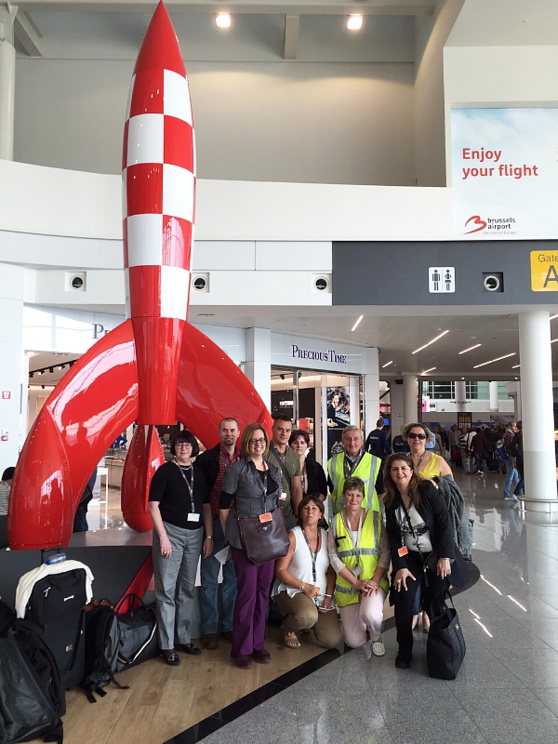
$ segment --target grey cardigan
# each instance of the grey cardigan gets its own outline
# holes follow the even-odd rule
[[[229,545],[238,549],[242,549],[238,520],[239,517],[256,517],[269,511],[273,511],[277,507],[282,485],[282,475],[280,469],[271,463],[267,463],[269,468],[268,475],[277,485],[277,489],[265,496],[263,483],[257,471],[250,458],[243,458],[230,466],[225,473],[222,485],[222,492],[233,497],[226,528],[226,539]]]

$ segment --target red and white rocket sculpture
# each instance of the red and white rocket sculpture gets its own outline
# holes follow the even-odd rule
[[[8,536],[12,549],[45,548],[69,544],[75,510],[92,471],[115,438],[134,421],[138,423],[126,460],[122,482],[122,509],[126,522],[139,532],[152,529],[146,506],[151,476],[163,459],[155,425],[185,423],[207,447],[217,442],[218,421],[225,416],[236,416],[241,426],[257,420],[269,429],[270,415],[249,380],[220,348],[186,321],[189,301],[191,252],[195,209],[195,155],[193,121],[188,82],[176,35],[164,5],[160,2],[148,27],[133,73],[124,136],[123,159],[124,217],[124,263],[127,274],[127,313],[130,318],[97,342],[71,369],[51,394],[27,438],[16,469],[9,507]]]

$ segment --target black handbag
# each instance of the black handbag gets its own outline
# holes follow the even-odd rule
[[[159,647],[156,615],[153,606],[147,605],[136,594],[128,594],[116,605],[115,610],[118,614],[118,624],[120,632],[120,638],[116,666],[116,673],[136,665],[159,654]],[[119,612],[127,601],[129,606],[129,612],[120,614]]]
[[[249,560],[258,565],[283,557],[287,554],[290,544],[283,515],[280,508],[276,508],[271,514],[271,520],[262,523],[258,517],[238,518],[241,541],[245,552]]]
[[[433,603],[431,609],[431,622],[426,651],[428,671],[430,677],[447,680],[455,680],[466,653],[466,647],[458,615],[449,590],[445,589],[439,596],[440,601],[439,605]]]

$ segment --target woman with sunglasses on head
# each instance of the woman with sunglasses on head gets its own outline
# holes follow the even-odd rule
[[[420,587],[424,605],[430,607],[432,602],[447,584],[450,576],[455,584],[457,577],[453,575],[450,560],[455,559],[460,562],[460,555],[456,549],[445,500],[431,481],[418,479],[411,456],[401,453],[390,456],[385,465],[384,478],[386,525],[392,561],[392,589],[390,600],[395,606],[395,617],[399,649],[395,662],[396,668],[407,669],[411,666],[413,642],[413,608],[416,592]]]
[[[327,481],[323,467],[316,460],[311,459],[307,456],[310,440],[308,432],[304,430],[294,430],[289,439],[289,445],[299,457],[300,465],[301,481],[303,496],[310,495],[316,495],[324,502],[327,494]]]
[[[261,517],[268,518],[277,507],[281,491],[282,478],[280,469],[273,464],[264,461],[270,444],[267,433],[258,422],[246,427],[241,438],[241,448],[242,458],[228,468],[223,479],[220,503],[220,519],[227,542],[230,546],[237,580],[237,592],[233,620],[231,657],[240,669],[252,669],[252,659],[259,663],[268,663],[271,657],[264,645],[265,622],[275,564],[274,560],[257,565],[248,558],[243,547],[238,520],[244,517]]]
[[[199,453],[199,446],[195,437],[189,430],[182,430],[170,448],[174,459],[161,465],[151,480],[148,508],[153,524],[153,563],[159,639],[162,654],[167,664],[177,666],[181,664],[177,649],[189,655],[200,655],[200,649],[191,642],[190,629],[194,612],[194,600],[193,593],[200,552],[206,557],[212,553],[213,547],[212,521],[208,487],[202,470],[195,466],[191,460]]]

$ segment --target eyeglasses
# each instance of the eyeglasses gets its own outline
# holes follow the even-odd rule
[[[192,443],[188,442],[180,442],[175,445],[175,448],[182,448],[191,447],[193,446]]]
[[[266,442],[265,438],[255,438],[249,440],[249,444],[253,445],[260,444],[265,444]]]
[[[407,435],[409,439],[415,439],[424,440],[427,438],[425,433],[417,433],[411,432]]]

